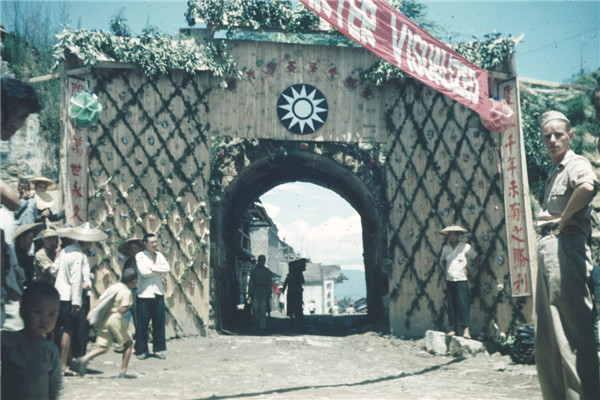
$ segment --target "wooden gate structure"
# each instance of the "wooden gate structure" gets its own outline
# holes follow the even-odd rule
[[[110,239],[93,247],[94,288],[98,293],[120,276],[123,259],[115,250],[121,240],[154,231],[172,269],[167,278],[168,335],[205,334],[207,326],[226,327],[234,316],[235,294],[234,259],[238,230],[244,210],[263,193],[284,182],[309,181],[339,193],[356,209],[362,220],[365,272],[369,313],[375,321],[387,321],[394,335],[422,336],[427,329],[446,329],[445,277],[439,260],[444,239],[438,232],[446,225],[459,224],[470,230],[467,238],[484,260],[480,269],[472,271],[471,290],[472,332],[487,332],[494,323],[504,332],[530,320],[532,297],[512,297],[502,174],[500,168],[501,136],[486,131],[476,113],[408,77],[379,86],[360,79],[360,72],[370,68],[378,59],[364,49],[246,41],[233,41],[229,48],[244,77],[228,80],[226,89],[220,88],[210,71],[199,71],[194,75],[179,71],[150,78],[134,65],[104,62],[85,69],[76,57],[70,57],[64,68],[65,110],[72,79],[83,82],[97,95],[105,108],[98,123],[82,132],[62,113],[69,137],[85,133],[89,144],[87,216],[91,223],[110,233]],[[291,119],[280,121],[281,96],[289,87],[287,102],[306,101],[312,93],[321,93],[326,100],[328,117],[315,133],[295,134],[286,129]],[[517,91],[511,59],[502,67]],[[312,106],[324,108],[324,101]],[[65,181],[64,190],[73,191]]]

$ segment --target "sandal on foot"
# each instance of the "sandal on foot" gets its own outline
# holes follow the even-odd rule
[[[67,369],[63,371],[63,376],[66,377],[80,377],[80,375],[76,372],[69,369]]]

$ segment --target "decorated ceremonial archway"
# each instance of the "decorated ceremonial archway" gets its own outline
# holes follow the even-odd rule
[[[439,260],[444,237],[438,233],[443,226],[458,223],[470,231],[466,238],[484,259],[481,268],[472,272],[471,315],[473,332],[507,331],[530,320],[535,259],[531,244],[531,222],[524,171],[523,144],[518,123],[499,134],[488,131],[474,110],[408,76],[377,83],[382,72],[380,61],[365,49],[253,41],[232,41],[227,48],[241,73],[219,80],[220,68],[204,66],[193,73],[175,69],[158,75],[124,62],[98,62],[94,68],[84,66],[81,50],[93,40],[67,44],[70,54],[65,64],[63,121],[66,125],[61,178],[68,222],[75,225],[86,219],[112,235],[93,249],[94,288],[98,294],[119,277],[124,258],[113,250],[127,238],[154,231],[172,270],[166,275],[167,335],[205,334],[207,327],[227,325],[234,304],[232,270],[236,235],[243,213],[256,198],[279,184],[295,181],[311,182],[339,193],[361,216],[369,314],[375,322],[387,315],[391,333],[420,337],[429,329],[446,329],[445,276]],[[511,56],[490,52],[485,69],[494,69],[490,94],[502,96],[518,115],[518,90]],[[97,122],[85,127],[75,125],[66,113],[71,96],[83,89],[94,91],[104,108]]]
[[[359,213],[362,222],[365,274],[369,317],[374,321],[381,321],[384,316],[382,297],[387,293],[388,281],[382,270],[387,246],[385,218],[381,213],[381,204],[385,202],[385,186],[381,170],[373,165],[378,156],[379,146],[359,146],[355,144],[346,144],[303,142],[285,142],[273,140],[223,140],[212,149],[219,155],[212,166],[211,179],[211,192],[213,215],[211,226],[211,261],[214,285],[218,292],[211,297],[219,319],[215,322],[227,328],[237,303],[235,272],[235,256],[239,246],[239,229],[244,211],[261,195],[274,187],[287,182],[302,181],[317,184],[338,193]]]

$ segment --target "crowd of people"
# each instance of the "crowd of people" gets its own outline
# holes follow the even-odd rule
[[[90,311],[89,307],[92,284],[89,259],[89,250],[93,243],[107,239],[105,233],[87,223],[77,227],[60,228],[59,232],[51,228],[44,228],[43,222],[20,226],[15,232],[14,247],[4,242],[2,250],[3,259],[10,259],[10,252],[22,248],[28,260],[25,264],[21,258],[16,257],[18,262],[2,266],[11,273],[2,275],[2,364],[3,368],[2,399],[22,399],[57,398],[63,377],[83,376],[90,361],[108,351],[114,343],[119,346],[114,350],[123,353],[119,378],[137,378],[126,370],[134,350],[134,341],[128,325],[132,319],[135,330],[135,349],[138,359],[144,360],[152,356],[159,359],[166,359],[164,291],[163,277],[170,269],[163,255],[157,251],[157,237],[150,232],[142,239],[132,238],[120,245],[118,250],[127,257],[119,281],[106,289]],[[88,352],[88,336],[92,324],[96,329],[96,347]],[[149,335],[147,330],[152,319],[152,354],[148,350]],[[3,278],[15,275],[13,291]],[[32,251],[34,240],[39,248],[33,257]]]
[[[20,180],[16,190],[0,179],[1,227],[0,253],[2,269],[1,326],[2,330],[1,343],[2,380],[1,395],[2,399],[57,399],[61,394],[63,377],[85,375],[88,362],[109,350],[115,342],[118,347],[114,350],[123,353],[119,378],[137,378],[126,370],[134,350],[134,339],[130,333],[129,325],[132,320],[135,333],[135,349],[138,359],[143,360],[152,356],[159,359],[166,359],[164,288],[164,275],[171,270],[165,258],[157,249],[157,236],[149,232],[142,238],[131,238],[120,244],[117,250],[127,257],[119,281],[105,290],[91,310],[92,276],[89,257],[92,244],[109,238],[104,232],[88,223],[73,227],[64,223],[65,215],[63,211],[58,211],[53,197],[47,192],[56,189],[56,184],[48,178],[41,176]],[[24,123],[29,115],[41,109],[32,86],[12,78],[2,78],[1,115],[2,141],[8,141]],[[89,332],[96,332],[96,347],[88,352]],[[148,349],[150,320],[152,323],[152,354]]]

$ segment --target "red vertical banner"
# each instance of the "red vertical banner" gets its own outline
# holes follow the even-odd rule
[[[312,10],[346,36],[382,59],[396,66],[404,72],[428,86],[448,96],[476,112],[485,118],[489,117],[489,99],[488,72],[467,60],[449,48],[383,0],[300,0],[301,3]]]
[[[75,226],[79,225],[88,220],[88,212],[87,208],[88,200],[88,128],[84,129],[77,127],[74,123],[72,118],[67,118],[66,125],[66,138],[65,142],[66,148],[66,155],[65,182],[63,186],[65,189],[65,205],[66,223]],[[85,89],[85,82],[80,79],[69,77],[67,81],[67,108],[68,110],[70,98],[76,93]]]
[[[532,286],[531,263],[535,256],[531,254],[532,248],[527,222],[531,220],[528,195],[525,191],[526,173],[526,165],[523,140],[519,122],[512,127],[500,134],[504,196],[506,228],[508,254],[507,261],[509,266],[511,291],[513,297],[531,296],[533,292]],[[518,121],[520,114],[517,83],[516,79],[512,79],[498,85],[498,91],[502,97],[514,111]]]

